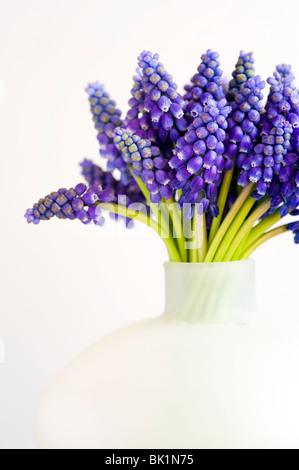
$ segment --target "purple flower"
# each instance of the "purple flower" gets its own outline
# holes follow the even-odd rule
[[[103,191],[100,186],[95,186],[88,188],[81,183],[74,187],[68,190],[62,189],[52,193],[41,199],[31,208],[26,211],[25,217],[28,223],[38,224],[42,220],[49,220],[55,216],[61,219],[68,219],[72,220],[77,219],[86,224],[92,221],[97,225],[103,226],[104,220],[100,208],[96,206],[101,202],[111,202],[115,200],[113,192],[105,190]]]
[[[133,172],[135,176],[141,178],[150,193],[151,201],[156,205],[160,204],[162,198],[167,200],[172,198],[174,194],[173,188],[171,190],[170,183],[174,177],[167,158],[162,155],[159,147],[153,146],[150,140],[146,139],[142,139],[137,135],[131,133],[121,128],[116,128],[114,140],[116,146],[121,150],[124,160],[128,165],[132,165]]]
[[[271,120],[267,120],[262,127],[261,134],[261,142],[256,145],[252,154],[244,160],[242,165],[243,171],[239,179],[239,184],[241,184],[245,174],[248,174],[249,180],[257,184],[257,191],[253,194],[257,197],[266,195],[273,181],[277,184],[288,182],[294,175],[292,165],[297,162],[297,157],[293,158],[292,154],[287,153],[290,146],[290,141],[292,128],[287,120],[281,115],[277,116]]]
[[[293,128],[293,133],[291,139],[291,147],[293,152],[299,152],[299,94],[294,83],[294,76],[291,71],[291,66],[283,64],[276,67],[273,77],[268,78],[268,82],[270,85],[270,90],[266,105],[267,116],[272,119],[277,115],[283,115],[289,122]]]
[[[238,61],[236,64],[235,69],[232,74],[233,78],[229,83],[229,87],[227,95],[227,101],[234,101],[235,97],[239,93],[242,86],[248,79],[253,77],[255,73],[254,66],[254,60],[252,52],[248,53],[241,51]]]
[[[210,203],[214,216],[217,216],[217,207],[218,187],[222,179],[222,174],[225,168],[224,147],[223,141],[225,140],[227,124],[226,119],[232,108],[227,105],[226,98],[216,101],[206,92],[201,98],[200,105],[202,110],[200,114],[194,118],[183,138],[180,138],[174,151],[174,155],[170,161],[170,165],[174,170],[175,178],[170,184],[175,189],[182,189],[182,195],[179,202],[181,207],[185,204],[193,204],[200,203],[200,210],[204,212],[207,210]],[[204,203],[200,202],[204,199]]]
[[[239,93],[235,94],[235,99],[232,105],[232,112],[228,120],[228,129],[225,144],[225,150],[224,155],[229,160],[236,159],[237,166],[241,168],[248,155],[253,150],[253,145],[257,140],[259,133],[258,127],[260,120],[260,113],[262,109],[262,105],[263,95],[261,90],[265,87],[265,82],[261,80],[261,76],[256,76],[248,79],[240,88]],[[246,178],[241,179],[242,185],[246,184]]]
[[[129,109],[126,116],[125,123],[124,123],[128,131],[138,135],[143,138],[148,138],[148,131],[151,126],[151,122],[149,116],[145,110],[144,104],[146,95],[143,89],[142,77],[143,71],[138,67],[136,70],[136,74],[133,78],[133,86],[130,92],[131,96],[128,102],[129,106]],[[156,131],[152,129],[153,133],[152,138],[156,139]]]
[[[110,172],[117,168],[121,173],[121,179],[125,182],[127,182],[130,175],[127,168],[122,159],[119,151],[115,146],[113,142],[113,134],[115,127],[122,125],[122,121],[120,117],[121,112],[118,108],[117,110],[115,101],[111,100],[110,96],[99,82],[92,83],[89,83],[86,89],[89,96],[90,107],[98,134],[97,136],[100,146],[100,150],[101,156],[108,159],[107,167]]]
[[[186,107],[186,113],[195,118],[201,111],[201,107],[198,108],[197,103],[203,102],[202,95],[208,93],[212,95],[213,99],[218,100],[224,97],[224,94],[222,86],[222,72],[220,68],[219,58],[219,54],[209,49],[206,53],[201,56],[202,63],[197,67],[197,72],[191,79],[191,84],[184,87],[186,92],[184,96],[185,101],[188,103]]]
[[[129,121],[127,128],[135,134],[139,135],[144,138],[149,138],[157,144],[159,139],[163,142],[169,139],[175,142],[188,125],[184,118],[184,100],[177,90],[177,86],[172,77],[165,69],[159,58],[159,54],[154,54],[150,51],[143,51],[138,58],[138,76],[137,80],[138,86],[137,101],[132,101],[138,112],[134,112],[134,124],[133,128]],[[143,135],[140,130],[146,131]]]
[[[266,105],[267,114],[271,119],[275,113],[283,114],[286,119],[289,112],[299,113],[299,96],[294,83],[294,76],[291,71],[291,67],[287,65],[283,64],[276,67],[273,77],[268,78],[267,82],[270,84],[270,90]]]

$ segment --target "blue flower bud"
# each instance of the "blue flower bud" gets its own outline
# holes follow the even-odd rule
[[[292,182],[287,182],[283,184],[281,188],[281,194],[285,199],[291,197],[294,191],[294,187]]]
[[[204,178],[207,184],[211,184],[215,182],[217,175],[217,168],[215,165],[210,168],[207,168],[204,172]]]
[[[287,166],[291,166],[298,162],[298,157],[299,156],[294,153],[288,153],[284,156],[283,161],[283,165]]]
[[[250,181],[255,183],[259,181],[259,180],[262,176],[262,171],[260,167],[254,167],[256,168],[252,168],[249,173],[249,177]]]
[[[195,156],[189,160],[187,165],[187,169],[190,173],[191,174],[197,173],[202,167],[203,163],[203,161],[202,157],[198,156]]]
[[[230,132],[229,136],[230,142],[235,143],[235,144],[241,141],[243,137],[244,133],[241,127],[237,126],[235,126]]]
[[[289,206],[287,204],[283,204],[280,208],[279,211],[281,218],[286,217],[284,216],[288,215],[289,211]]]
[[[242,152],[247,153],[251,150],[252,146],[252,142],[250,137],[248,135],[244,135],[239,143],[239,151]]]
[[[206,212],[208,208],[210,203],[208,199],[204,198],[202,198],[200,202],[197,205],[197,212],[201,215],[202,215]]]
[[[205,182],[203,178],[199,176],[195,176],[192,181],[190,186],[191,190],[196,192],[200,192],[203,190]]]
[[[291,181],[291,180],[294,175],[294,171],[295,171],[293,167],[286,167],[282,169],[279,174],[279,178],[281,182],[287,182]]]
[[[257,188],[256,188],[259,195],[265,196],[264,195],[266,194],[268,187],[267,183],[261,179],[261,181],[260,179],[257,185]]]
[[[247,171],[242,171],[238,179],[238,185],[239,185],[243,187],[247,186],[249,183],[249,175]]]

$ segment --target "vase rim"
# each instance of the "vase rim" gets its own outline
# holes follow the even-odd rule
[[[200,263],[180,262],[172,262],[168,261],[164,263],[164,267],[168,269],[171,268],[183,268],[190,267],[190,269],[219,268],[229,268],[245,266],[253,266],[255,263],[253,259],[248,259],[246,260],[231,261],[223,262],[204,262]]]

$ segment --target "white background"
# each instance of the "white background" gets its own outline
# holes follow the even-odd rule
[[[120,107],[125,111],[137,56],[144,48],[159,52],[164,64],[180,86],[187,82],[200,62],[200,56],[209,47],[220,52],[222,68],[227,76],[232,71],[240,49],[255,51],[256,71],[265,79],[272,73],[276,64],[283,62],[292,63],[295,74],[299,75],[298,45],[299,41],[299,4],[296,0],[206,1],[153,0],[149,1],[57,0],[0,0],[0,171],[1,209],[0,282],[1,294],[0,339],[5,342],[6,354],[5,363],[0,366],[0,448],[34,448],[32,427],[35,406],[45,387],[61,368],[86,347],[108,332],[134,320],[161,313],[163,308],[163,262],[167,259],[164,246],[157,236],[140,227],[128,232],[110,225],[104,230],[74,222],[55,221],[29,227],[23,218],[24,211],[40,197],[62,186],[70,187],[80,181],[78,164],[84,155],[98,159],[98,147],[84,88],[88,81],[98,79],[103,82]],[[294,245],[290,234],[272,241],[254,255],[257,263],[259,309],[269,314],[281,311],[298,313],[298,296],[299,248]]]

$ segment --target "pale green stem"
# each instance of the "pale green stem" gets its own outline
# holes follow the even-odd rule
[[[191,249],[189,250],[189,254],[190,262],[193,263],[197,263],[198,261],[198,252],[196,232],[195,223],[195,214],[192,219],[192,228],[193,238],[191,243],[192,245]]]
[[[183,262],[187,262],[187,251],[185,245],[185,239],[182,226],[181,214],[178,209],[178,205],[172,198],[166,201],[168,208],[169,213],[173,224],[174,232],[173,236],[174,236],[177,246]]]
[[[240,244],[238,248],[235,252],[233,258],[232,256],[232,261],[237,261],[241,259],[241,255],[243,252],[246,245],[246,242],[248,238],[248,234],[247,236],[245,236],[243,241]]]
[[[207,255],[204,262],[212,262],[220,244],[236,215],[239,211],[248,197],[251,193],[254,187],[254,183],[250,183],[244,188],[227,215],[222,223],[213,240],[208,250]]]
[[[252,208],[256,202],[251,196],[249,196],[230,226],[222,242],[219,247],[214,259],[215,262],[220,262],[224,259],[229,248],[235,236]]]
[[[181,262],[181,259],[173,240],[169,235],[169,233],[155,221],[148,216],[147,214],[133,210],[128,209],[127,207],[118,205],[111,203],[99,203],[98,205],[102,210],[106,210],[114,214],[116,214],[139,221],[144,224],[150,227],[162,238],[168,249],[172,261]]]
[[[141,178],[136,177],[133,172],[131,167],[129,165],[129,167],[131,174],[135,180],[145,198],[149,204],[151,209],[154,214],[156,218],[158,223],[160,223],[161,215],[161,210],[155,205],[151,202],[150,198],[150,194],[146,186],[143,182]]]
[[[218,200],[219,214],[218,218],[213,218],[213,220],[210,232],[209,239],[209,246],[211,245],[220,226],[224,210],[228,195],[233,175],[234,172],[235,162],[233,168],[229,171],[225,173],[221,187]]]
[[[234,255],[236,250],[237,250],[239,245],[247,234],[251,229],[257,220],[270,209],[270,200],[268,197],[248,218],[243,225],[233,240],[227,253],[223,260],[224,261],[231,261],[231,259]]]
[[[254,227],[253,227],[248,236],[248,238],[246,242],[246,246],[245,248],[249,247],[250,245],[262,235],[270,228],[281,220],[281,217],[278,209],[276,212],[270,215],[269,215],[262,220]]]
[[[206,218],[205,214],[201,215],[199,215],[196,210],[195,213],[195,223],[196,235],[198,247],[198,261],[203,263],[207,252],[207,235]]]
[[[149,205],[151,210],[156,218],[158,224],[164,227],[166,228],[164,229],[169,229],[169,222],[168,214],[167,214],[163,205],[157,206],[151,202],[150,195],[150,194],[146,186],[143,182],[142,179],[135,176],[131,166],[129,166],[130,171],[132,176],[135,180],[141,191],[147,201]],[[169,248],[167,245],[168,253],[171,260],[172,255],[170,251],[169,252]]]
[[[241,258],[239,259],[243,260],[248,259],[251,254],[264,243],[269,240],[276,236],[280,235],[280,234],[288,232],[288,230],[287,225],[283,225],[268,232],[258,238],[248,247],[246,249],[242,254]]]

